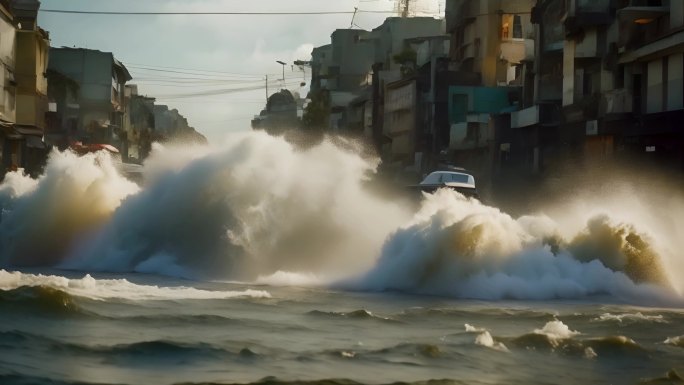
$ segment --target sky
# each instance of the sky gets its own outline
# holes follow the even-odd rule
[[[266,105],[265,76],[269,76],[269,94],[283,87],[281,61],[288,63],[285,67],[285,84],[288,89],[306,94],[310,77],[310,69],[291,66],[294,60],[309,60],[312,48],[330,43],[330,36],[334,29],[351,27],[352,15],[298,15],[294,16],[218,15],[78,15],[40,12],[38,24],[50,33],[51,47],[80,47],[110,52],[127,66],[133,77],[129,84],[137,84],[141,94],[157,98],[157,104],[166,104],[179,110],[195,128],[211,141],[220,141],[227,133],[250,129],[250,121]],[[392,11],[395,7],[395,0],[145,0],[41,0],[41,9],[93,11],[160,12],[272,12],[353,11],[356,6],[361,10]],[[375,13],[358,13],[354,19],[355,27],[369,30],[378,26],[391,14]],[[444,12],[444,0],[416,0],[416,11],[424,15],[437,15]],[[305,81],[307,86],[299,87]]]

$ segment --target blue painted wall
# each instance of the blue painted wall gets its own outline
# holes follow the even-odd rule
[[[515,91],[515,87],[477,87],[451,86],[449,89],[449,120],[450,124],[465,122],[468,114],[498,113],[504,111],[510,111],[512,106],[509,100],[509,93]]]

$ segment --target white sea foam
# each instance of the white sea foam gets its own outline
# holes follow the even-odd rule
[[[265,276],[260,276],[253,282],[256,284],[275,286],[292,286],[307,287],[322,286],[330,280],[324,279],[312,273],[299,273],[293,272],[279,271],[271,275]]]
[[[535,329],[533,333],[545,335],[553,340],[568,339],[580,334],[580,332],[572,330],[560,320],[554,320],[546,323],[542,329]]]
[[[188,278],[232,280],[277,285],[325,285],[344,277],[345,286],[357,290],[392,290],[482,299],[528,299],[579,298],[601,294],[632,303],[682,305],[682,298],[676,292],[680,269],[670,256],[684,247],[675,230],[680,229],[684,203],[674,200],[668,213],[661,215],[644,214],[651,206],[625,196],[603,205],[596,203],[612,197],[584,198],[582,204],[559,206],[545,215],[528,215],[517,218],[446,189],[425,197],[417,213],[410,213],[401,202],[385,200],[369,192],[365,183],[379,161],[361,156],[351,141],[339,146],[327,141],[304,150],[261,132],[233,134],[223,144],[212,147],[164,147],[157,145],[146,163],[143,191],[119,175],[106,153],[78,157],[70,153],[52,153],[45,174],[36,180],[11,172],[0,186],[0,266],[42,265],[90,271],[154,273]]]
[[[79,279],[70,279],[62,276],[34,274],[27,274],[19,272],[9,272],[5,270],[0,270],[0,290],[10,290],[25,286],[44,286],[62,290],[72,295],[100,300],[114,298],[118,299],[139,300],[223,299],[236,298],[271,298],[270,292],[260,290],[228,291],[212,291],[183,286],[173,287],[161,287],[153,285],[143,285],[135,284],[125,279],[96,279],[89,275]]]
[[[286,277],[275,273],[284,271],[336,278],[356,274],[370,268],[386,237],[396,226],[409,218],[408,212],[397,204],[380,199],[363,188],[365,181],[377,165],[377,160],[363,158],[356,153],[327,142],[305,150],[298,149],[282,139],[258,132],[231,135],[225,144],[216,147],[172,148],[157,147],[145,167],[148,178],[143,191],[130,198],[113,215],[106,227],[88,242],[83,243],[63,266],[77,269],[115,271],[138,270],[168,274],[177,274],[246,281],[272,276],[272,281],[284,282]]]
[[[589,347],[588,347],[584,349],[584,357],[588,359],[593,359],[597,357],[598,355],[594,350],[593,348]]]
[[[680,347],[684,348],[684,335],[682,336],[669,337],[663,342],[666,344],[678,347]]]
[[[139,187],[119,175],[109,155],[103,152],[85,155],[80,157],[70,152],[60,153],[54,150],[50,155],[44,174],[36,180],[14,173],[9,173],[0,187],[0,206],[2,213],[0,219],[0,265],[38,265],[42,266],[55,264],[71,247],[77,238],[83,236],[109,220],[111,215],[126,197],[139,191]]]
[[[602,314],[594,320],[599,321],[616,321],[621,323],[624,321],[644,321],[660,323],[667,323],[667,322],[662,315],[645,315],[640,312],[635,313],[631,313],[617,314],[606,313]]]
[[[484,331],[476,336],[475,344],[487,347],[496,350],[504,352],[509,352],[508,348],[504,344],[500,342],[496,342],[488,331]]]
[[[412,221],[393,234],[385,244],[380,258],[374,269],[351,285],[370,290],[394,290],[481,299],[530,299],[581,298],[597,294],[608,295],[631,302],[681,304],[682,298],[669,289],[667,280],[661,280],[647,243],[640,244],[642,251],[631,244],[634,231],[630,226],[612,223],[609,218],[602,216],[590,219],[586,228],[575,239],[563,240],[556,224],[547,216],[527,216],[515,219],[495,208],[489,207],[451,191],[442,190],[427,196],[424,204]],[[654,271],[643,273],[637,269],[622,271],[619,266],[611,269],[604,262],[602,253],[593,253],[594,248],[605,244],[610,246],[605,254],[620,260],[623,266],[643,266],[647,270],[653,266]],[[628,274],[643,277],[644,283],[637,283]]]
[[[487,330],[483,328],[479,328],[471,325],[470,324],[466,324],[464,325],[466,333],[477,333],[486,332]]]

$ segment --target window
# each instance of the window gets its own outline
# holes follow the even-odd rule
[[[583,96],[586,96],[591,95],[593,86],[592,79],[592,74],[587,72],[584,72],[583,81]]]
[[[625,67],[624,65],[618,65],[618,69],[615,73],[615,89],[624,88]]]
[[[523,33],[522,18],[518,15],[506,14],[502,15],[501,34],[501,40],[519,39],[523,39]]]
[[[520,15],[516,15],[514,16],[513,29],[513,38],[516,39],[522,39],[523,37],[523,31],[521,19]]]

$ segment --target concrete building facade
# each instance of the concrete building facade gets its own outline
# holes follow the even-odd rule
[[[77,131],[79,139],[87,142],[98,143],[107,143],[120,146],[120,139],[118,135],[123,129],[124,103],[124,85],[132,78],[125,66],[114,57],[112,53],[80,48],[62,48],[50,48],[49,69],[60,73],[76,81],[79,86]]]

